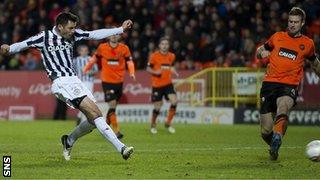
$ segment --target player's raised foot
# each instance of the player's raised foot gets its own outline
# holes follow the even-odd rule
[[[278,159],[278,152],[282,142],[282,138],[280,134],[278,133],[274,133],[272,139],[269,152],[270,156],[270,160],[273,160],[274,161]]]
[[[63,135],[61,138],[61,142],[63,146],[63,155],[65,159],[65,160],[69,161],[71,158],[71,152],[72,146],[69,145],[67,141],[68,137],[68,135]]]
[[[118,139],[122,139],[124,136],[121,132],[117,132],[116,135]]]
[[[151,127],[150,132],[153,134],[157,134],[157,129],[155,127]]]
[[[124,146],[123,148],[122,146],[121,152],[123,159],[127,160],[133,152],[134,148],[132,147],[128,147]]]

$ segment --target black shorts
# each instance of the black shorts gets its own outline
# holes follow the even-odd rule
[[[122,95],[123,83],[110,83],[102,82],[102,87],[104,92],[105,98],[105,102],[110,102],[108,101],[116,100],[118,101],[121,97]]]
[[[297,90],[298,86],[279,83],[273,82],[263,82],[260,93],[261,104],[260,111],[261,114],[272,112],[276,113],[277,109],[277,105],[276,102],[278,97],[285,96],[289,96],[294,100],[294,104],[296,104],[296,100],[298,95],[298,91]]]
[[[153,87],[152,90],[152,94],[151,96],[152,102],[161,101],[162,101],[162,100],[164,96],[166,100],[169,100],[168,97],[169,94],[176,94],[175,90],[174,89],[173,84],[171,84],[161,87],[156,87],[158,88]]]

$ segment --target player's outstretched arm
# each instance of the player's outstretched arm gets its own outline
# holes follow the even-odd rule
[[[13,54],[17,53],[23,50],[28,48],[28,46],[26,42],[27,41],[23,41],[21,42],[15,43],[11,45],[5,44],[1,45],[1,53],[6,55]]]
[[[101,40],[113,35],[121,34],[125,31],[131,28],[133,24],[131,20],[127,20],[125,21],[124,21],[121,27],[115,28],[105,29],[101,29],[90,31],[84,31],[80,29],[76,29],[75,35],[76,39],[76,41],[78,41],[82,39],[95,40]]]
[[[24,50],[30,47],[39,48],[43,47],[43,40],[44,32],[41,32],[36,35],[29,38],[23,41],[15,43],[10,45],[6,44],[1,45],[1,53],[4,54],[14,54]]]
[[[263,44],[262,46],[258,47],[257,50],[256,55],[258,59],[262,59],[268,57],[269,57],[270,53],[270,51],[266,50]]]

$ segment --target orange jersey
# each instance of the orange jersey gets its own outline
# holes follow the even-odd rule
[[[303,72],[304,60],[314,55],[315,51],[314,48],[314,44],[312,40],[306,36],[302,35],[298,37],[292,37],[286,32],[278,32],[271,36],[271,37],[264,45],[266,49],[270,51],[269,63],[268,65],[266,74],[263,81],[270,82],[275,82],[287,84],[292,85],[298,85],[303,77]]]
[[[101,64],[101,79],[103,82],[114,83],[122,83],[124,80],[124,76],[126,68],[126,61],[131,60],[132,60],[131,54],[129,49],[128,46],[122,43],[119,43],[117,47],[113,48],[108,44],[110,43],[104,43],[99,45],[95,54]]]
[[[150,55],[148,66],[149,65],[153,70],[158,71],[156,70],[161,70],[161,76],[158,76],[152,75],[151,81],[152,79],[152,87],[162,87],[172,83],[172,73],[171,69],[175,60],[175,56],[173,53],[169,52],[166,54],[162,54],[158,51],[155,52]]]

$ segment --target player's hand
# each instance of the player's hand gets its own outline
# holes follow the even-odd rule
[[[265,50],[261,52],[261,56],[262,58],[266,58],[270,56],[270,51]]]
[[[131,74],[130,76],[133,81],[136,81],[136,78],[134,74]]]
[[[1,45],[1,54],[8,54],[10,49],[10,46],[6,44],[2,44],[4,45]]]
[[[125,20],[122,25],[123,30],[125,31],[131,28],[133,24],[134,23],[130,20]]]

